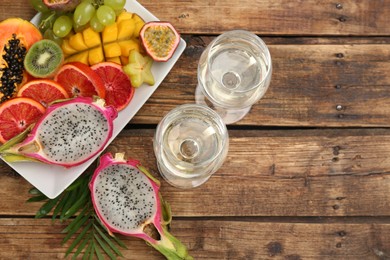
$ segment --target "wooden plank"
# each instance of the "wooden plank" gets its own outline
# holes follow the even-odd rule
[[[184,1],[171,0],[167,1],[152,1],[140,0],[139,2],[162,20],[171,21],[182,34],[214,34],[233,29],[239,28],[246,29],[264,35],[377,35],[381,36],[390,34],[390,29],[388,25],[388,18],[390,14],[389,0],[379,1],[365,0],[361,1],[345,0],[341,2],[329,0],[319,1],[315,0],[299,1],[285,1],[281,0],[269,1],[253,1],[249,0],[231,1],[206,1],[202,0]],[[0,6],[1,20],[11,17],[21,17],[25,19],[31,19],[35,12],[26,1],[2,0]]]
[[[262,223],[255,220],[250,221],[214,220],[178,220],[174,219],[171,232],[187,246],[194,259],[303,259],[368,259],[388,259],[390,255],[390,223],[296,223],[274,222]],[[45,259],[62,258],[69,244],[61,245],[61,241],[64,235],[60,233],[64,226],[46,219],[41,220],[27,219],[4,219],[0,220],[0,258],[5,259]],[[129,249],[121,249],[125,259],[165,259],[139,239],[120,237]]]
[[[365,42],[356,41],[352,44],[336,43],[323,39],[316,43],[314,39],[301,40],[305,45],[299,44],[299,39],[295,39],[293,44],[280,44],[280,39],[268,38],[270,42],[270,48],[273,60],[274,72],[270,87],[266,94],[253,108],[249,115],[236,124],[241,125],[253,125],[329,127],[345,127],[368,126],[389,127],[389,122],[386,117],[390,113],[388,87],[390,83],[389,69],[390,47],[389,43],[382,43],[379,39],[372,44]],[[157,124],[168,111],[180,104],[194,102],[194,93],[197,82],[196,72],[198,59],[205,46],[214,38],[211,37],[186,37],[188,46],[184,54],[156,92],[131,122],[137,124]]]
[[[144,6],[162,20],[171,21],[183,34],[192,33],[198,34],[217,33],[238,28],[246,29],[264,35],[388,35],[390,31],[388,27],[389,1],[373,1],[367,0],[359,1],[347,0],[340,2],[330,0],[318,1],[314,0],[302,1],[285,1],[281,0],[271,1],[258,0],[254,1],[249,0],[231,1],[205,1],[201,0],[183,1],[153,1],[139,0]]]
[[[390,65],[388,61],[390,57],[390,44],[313,44],[275,45],[271,44],[269,48],[272,56],[274,70],[270,86],[264,97],[252,107],[252,111],[242,120],[235,124],[242,125],[304,126],[338,127],[361,126],[390,126],[387,118],[390,113],[390,97],[388,89],[390,85]],[[193,103],[195,88],[197,84],[197,62],[204,48],[213,39],[208,37],[196,38],[188,38],[188,46],[185,52],[168,76],[137,115],[131,122],[136,124],[141,123],[154,124],[158,123],[161,117],[176,106],[185,103]]]
[[[33,18],[36,13],[36,12],[31,6],[28,1],[17,1],[7,0],[4,0],[0,1],[0,21],[12,17],[19,17],[23,19],[30,20]]]
[[[221,169],[203,186],[190,190],[181,190],[170,186],[163,181],[162,194],[171,205],[175,216],[390,216],[390,176],[389,172],[390,166],[390,129],[368,129],[364,130],[340,129],[330,130],[230,131],[230,147],[228,157]],[[30,186],[23,179],[6,175],[8,168],[1,162],[0,173],[0,196],[2,200],[0,215],[34,215],[40,204],[25,204],[28,197],[27,192]],[[124,152],[131,158],[137,158],[156,175],[157,171],[152,145],[153,130],[139,130],[128,130],[121,133],[107,149],[112,152]]]

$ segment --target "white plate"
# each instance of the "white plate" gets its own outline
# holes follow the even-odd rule
[[[32,162],[27,162],[7,163],[28,181],[48,197],[53,199],[63,191],[87,169],[90,165],[99,155],[97,155],[81,165],[67,169],[60,166],[47,165],[42,163]],[[127,107],[119,113],[114,122],[114,126],[113,135],[107,145],[117,136],[154,92],[169,72],[184,50],[186,46],[185,42],[182,38],[173,56],[169,61],[159,63],[155,61],[152,67],[152,72],[155,78],[155,85],[152,86],[144,85],[136,89],[133,99]],[[127,0],[125,8],[130,12],[136,13],[142,17],[146,22],[159,20],[154,15],[137,2],[133,0]],[[36,25],[39,20],[39,13],[30,21]]]

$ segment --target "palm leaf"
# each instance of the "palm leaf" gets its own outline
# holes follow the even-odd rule
[[[88,207],[85,207],[79,214],[78,216],[71,221],[65,229],[63,229],[61,233],[67,233],[71,230],[75,228],[75,227],[82,218],[86,215],[90,216],[90,213]]]
[[[78,248],[74,254],[73,255],[72,259],[76,259],[79,254],[81,253],[82,249],[84,249],[88,242],[91,242],[91,239],[92,235],[91,237],[92,233],[90,236],[85,237],[83,241],[80,243]],[[66,256],[69,255],[69,254],[73,249],[74,248],[69,248],[66,254]],[[76,243],[75,246],[77,245]],[[69,250],[70,249],[72,250]]]
[[[36,214],[35,218],[41,218],[47,215],[54,207],[57,203],[59,199],[59,196],[53,199],[48,200],[45,204],[43,204]]]
[[[110,258],[111,259],[116,259],[115,255],[112,252],[107,245],[107,244],[102,241],[97,234],[94,234],[94,237],[95,239],[103,250]]]
[[[66,193],[62,194],[62,195],[60,200],[53,211],[53,215],[52,218],[54,221],[61,212],[66,202],[68,197],[69,197],[69,193]]]
[[[93,243],[93,240],[89,240],[89,244],[88,247],[84,253],[84,255],[82,259],[84,260],[90,257],[90,256],[94,256],[93,255],[91,252]]]
[[[85,215],[78,221],[76,223],[73,228],[68,231],[67,234],[63,240],[63,244],[67,242],[71,237],[74,234],[88,221],[90,216],[89,215]]]
[[[103,232],[98,226],[94,224],[94,227],[97,232],[100,236],[115,253],[120,256],[123,256],[116,246],[115,246],[107,235],[103,233]]]
[[[104,258],[99,249],[97,246],[94,246],[94,249],[95,253],[99,260],[104,260]]]

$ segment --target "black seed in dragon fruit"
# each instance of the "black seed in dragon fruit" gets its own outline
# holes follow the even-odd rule
[[[110,234],[119,233],[124,235],[137,237],[143,239],[150,245],[160,252],[168,259],[193,259],[188,253],[187,248],[176,238],[168,232],[167,226],[171,220],[171,216],[170,209],[167,203],[163,201],[159,192],[160,184],[137,160],[124,160],[124,154],[119,153],[115,155],[115,159],[109,152],[100,158],[99,166],[95,171],[90,183],[91,196],[95,211],[100,220],[106,227]]]

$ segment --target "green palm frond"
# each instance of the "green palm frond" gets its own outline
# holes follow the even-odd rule
[[[103,252],[111,259],[116,259],[117,256],[122,256],[119,247],[126,248],[125,244],[116,237],[109,235],[105,227],[100,221],[96,215],[90,197],[90,193],[88,185],[92,174],[91,172],[86,172],[81,176],[57,197],[53,199],[49,199],[36,188],[30,189],[29,193],[31,196],[26,202],[39,202],[43,203],[37,212],[34,218],[42,218],[48,216],[52,211],[52,221],[58,220],[62,222],[69,220],[68,225],[61,231],[65,236],[63,240],[63,244],[70,243],[66,253],[65,257],[73,254],[71,259],[76,259],[76,256],[83,255],[83,259],[104,259]]]

